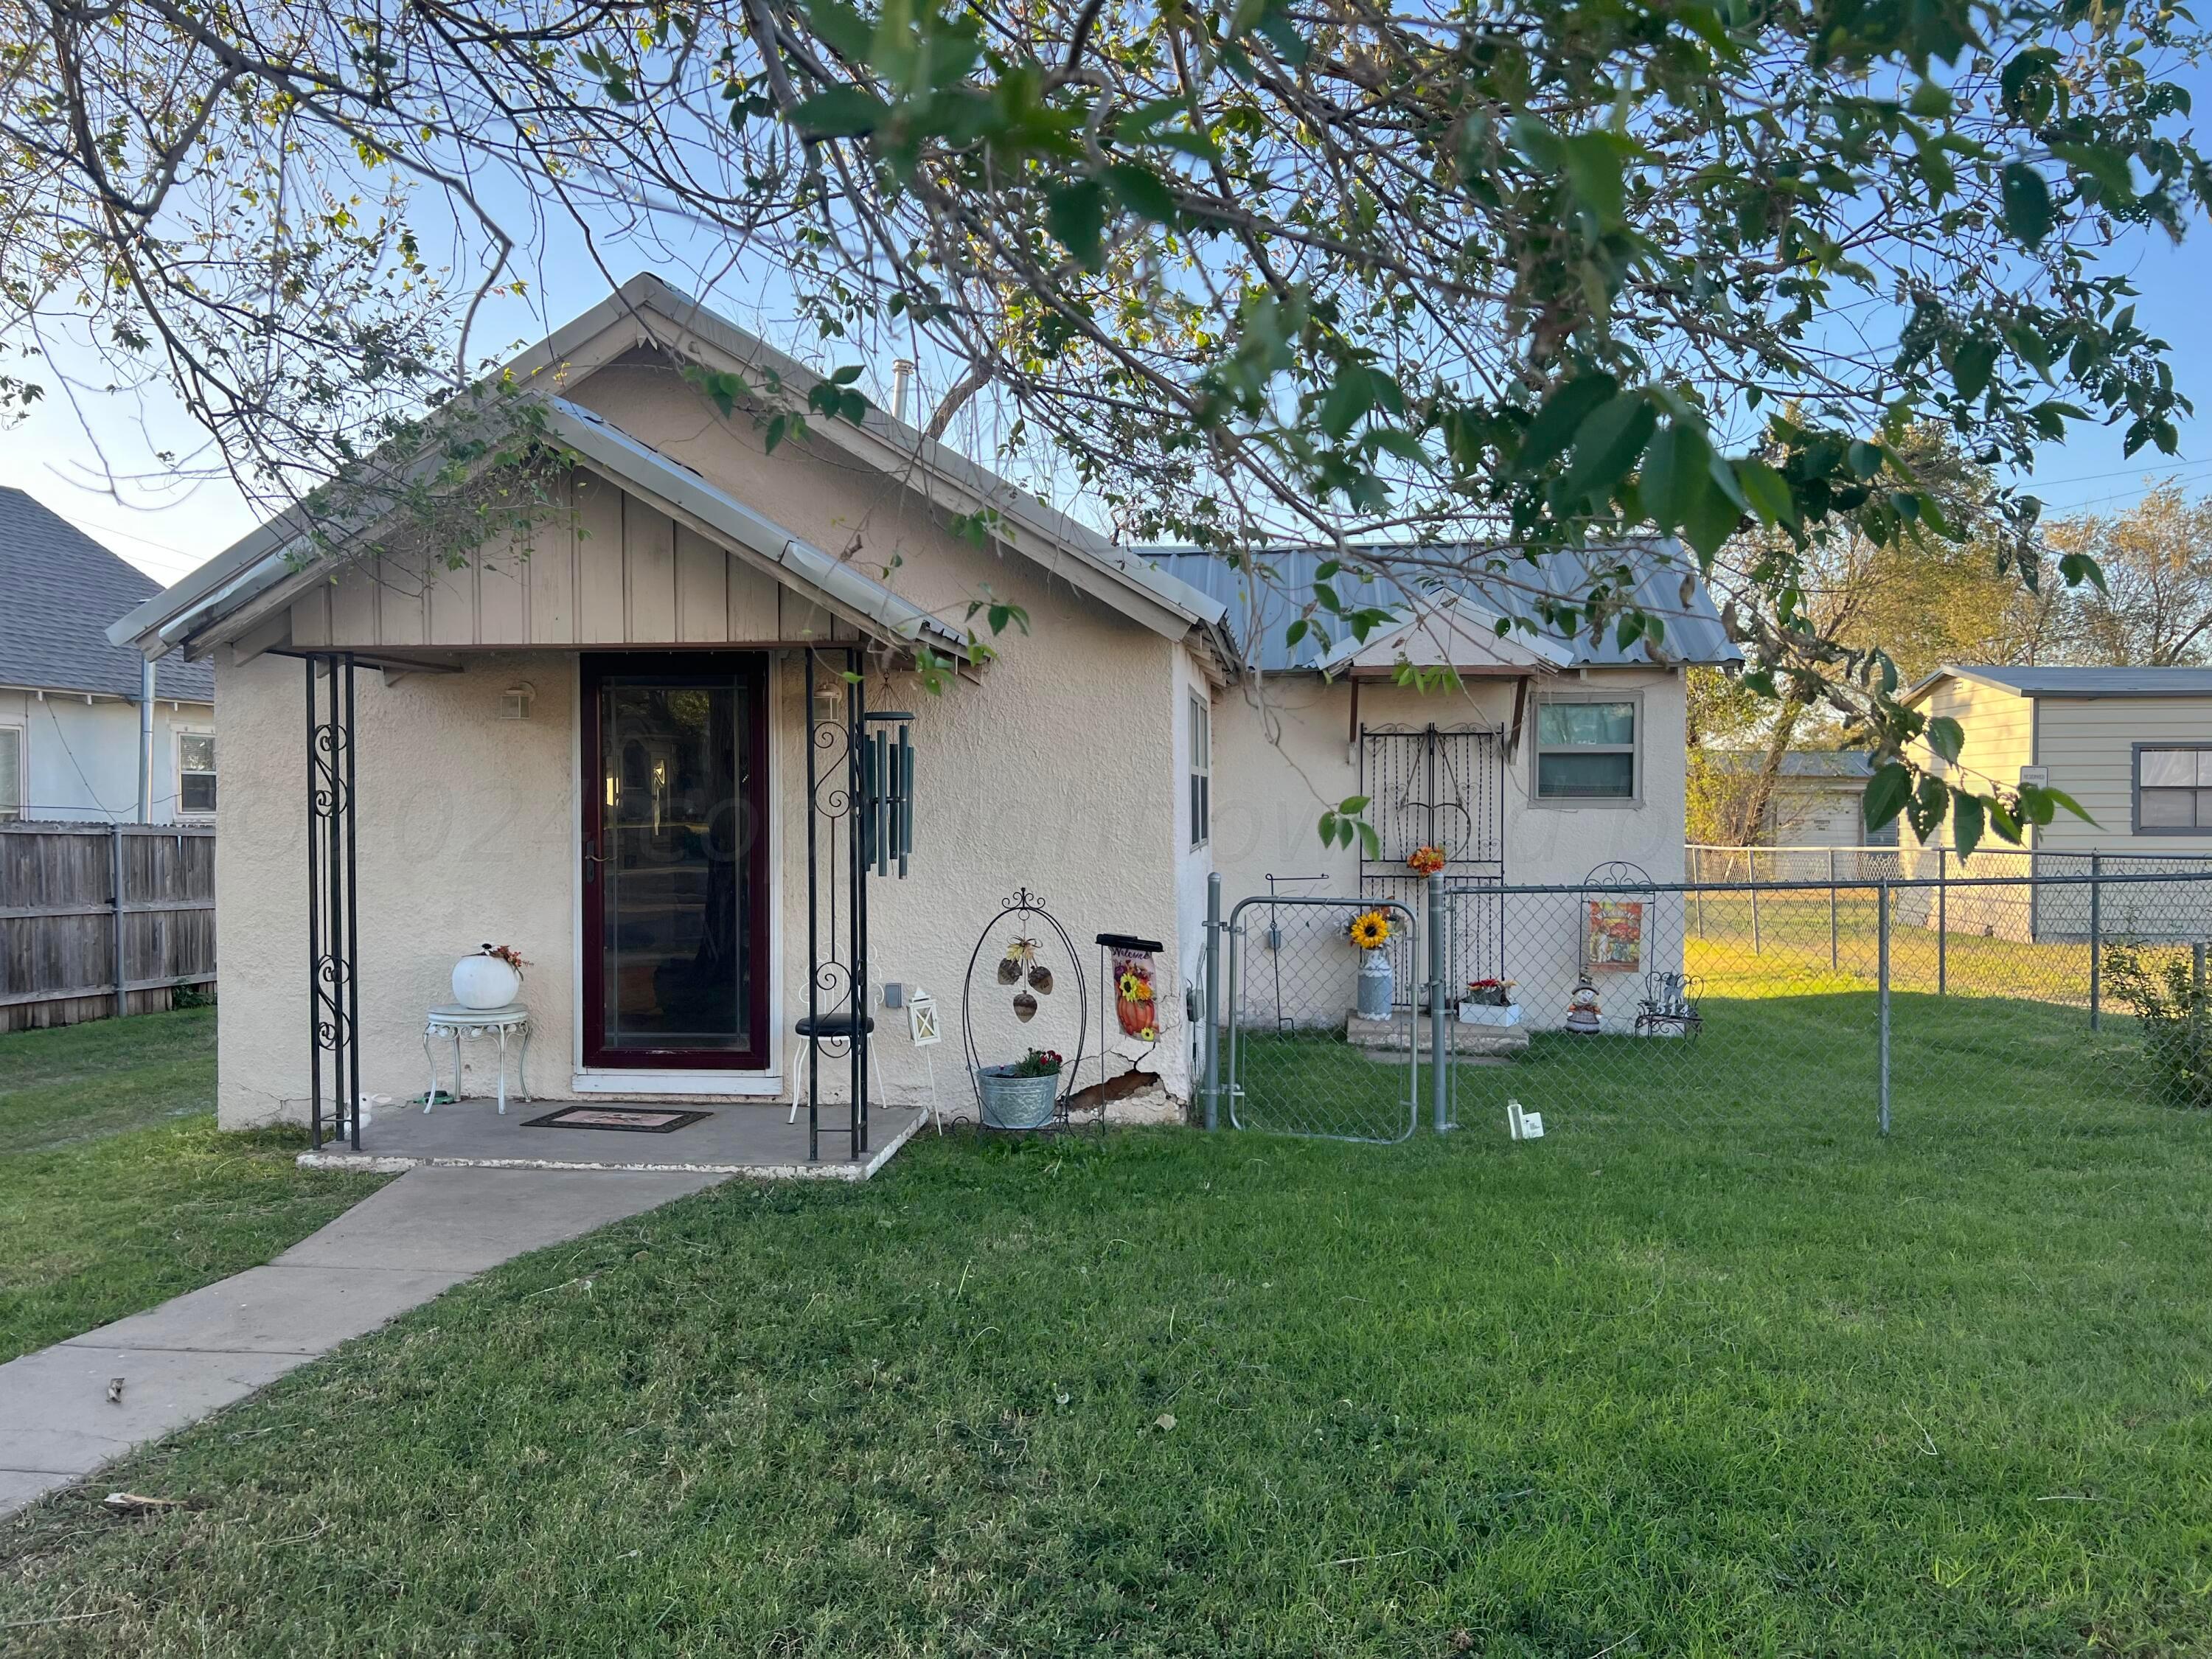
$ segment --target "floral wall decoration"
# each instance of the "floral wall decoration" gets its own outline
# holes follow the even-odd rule
[[[1152,951],[1117,947],[1111,953],[1117,1019],[1125,1035],[1151,1043],[1158,1040],[1155,957]]]

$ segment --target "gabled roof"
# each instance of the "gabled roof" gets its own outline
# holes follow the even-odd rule
[[[924,641],[941,652],[963,652],[964,635],[892,590],[787,531],[681,463],[637,441],[603,416],[557,397],[546,398],[548,433],[589,467],[639,497],[714,532],[738,554],[770,567],[786,584],[811,592],[873,633],[903,642]],[[327,579],[327,568],[297,563],[288,541],[268,548],[258,532],[240,545],[251,555],[249,565],[228,582],[219,582],[205,600],[179,611],[159,627],[159,637],[169,641],[215,629],[253,603],[258,616],[289,603],[291,596]],[[129,629],[140,621],[136,612],[117,627]]]
[[[998,539],[1021,555],[1165,635],[1218,635],[1224,608],[1218,600],[1150,565],[884,411],[872,407],[860,424],[840,420],[811,422],[808,430],[878,471],[906,482],[953,513],[996,514]],[[643,274],[513,361],[509,371],[553,405],[556,435],[574,444],[575,422],[613,439],[665,483],[672,468],[783,543],[827,561],[842,587],[861,582],[875,591],[869,615],[885,623],[908,602],[765,520],[686,468],[556,394],[560,386],[641,344],[711,362],[718,359],[775,374],[787,390],[804,396],[821,378],[769,343],[652,276]],[[299,574],[295,550],[305,547],[302,524],[286,514],[264,526],[109,629],[109,637],[156,656],[195,636]],[[800,554],[783,568],[806,581],[829,574]]]
[[[1124,548],[872,404],[858,423],[842,420],[811,422],[808,430],[879,471],[901,478],[952,513],[996,514],[1000,540],[1034,562],[1166,634],[1218,625],[1224,609],[1218,599]],[[614,294],[514,360],[508,371],[523,378],[564,370],[573,382],[620,350],[649,345],[703,362],[720,356],[760,373],[772,372],[787,391],[805,397],[823,378],[799,361],[650,273],[629,278]]]
[[[1933,672],[1908,691],[1903,700],[1908,707],[1919,702],[1946,678],[1956,678],[2033,698],[2067,698],[2192,696],[2212,696],[2212,668],[2187,667],[1947,665]]]
[[[1741,661],[1692,560],[1669,539],[1543,554],[1534,561],[1506,557],[1495,571],[1468,576],[1461,568],[1481,556],[1461,547],[1412,545],[1386,550],[1400,569],[1416,561],[1433,565],[1439,575],[1425,591],[1413,592],[1389,576],[1358,573],[1360,549],[1280,548],[1255,551],[1237,566],[1215,551],[1181,547],[1146,547],[1136,553],[1222,600],[1246,659],[1267,672],[1334,667],[1343,641],[1310,632],[1294,645],[1285,641],[1285,629],[1309,605],[1324,562],[1344,565],[1328,585],[1347,609],[1371,605],[1391,611],[1401,621],[1467,605],[1516,623],[1510,639],[1527,649],[1557,647],[1564,667],[1650,665],[1641,641],[1622,650],[1609,629],[1595,640],[1585,632],[1564,640],[1538,614],[1546,598],[1571,603],[1589,591],[1594,574],[1625,563],[1632,574],[1638,603],[1665,622],[1664,661],[1715,665]]]
[[[21,489],[0,487],[0,684],[137,699],[142,686],[138,653],[110,641],[106,625],[160,592],[160,586]],[[165,668],[157,678],[158,697],[206,702],[213,697],[213,672],[205,665],[178,664]]]
[[[1441,603],[1388,629],[1371,633],[1364,642],[1346,631],[1316,665],[1326,672],[1363,677],[1390,675],[1402,660],[1421,668],[1448,667],[1462,675],[1523,675],[1553,672],[1573,665],[1571,649],[1555,637],[1499,631],[1500,614],[1471,597],[1464,596]]]
[[[1778,775],[1784,779],[1863,783],[1872,776],[1872,756],[1866,750],[1788,750],[1782,755]],[[1765,750],[1707,750],[1707,758],[1718,772],[1734,775],[1747,775],[1757,772],[1765,764]]]

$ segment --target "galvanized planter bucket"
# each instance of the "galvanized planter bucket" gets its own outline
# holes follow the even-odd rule
[[[1017,1076],[1012,1066],[978,1067],[976,1077],[981,1107],[981,1123],[986,1128],[1010,1130],[1037,1129],[1048,1127],[1054,1121],[1061,1078],[1058,1073],[1038,1076]]]

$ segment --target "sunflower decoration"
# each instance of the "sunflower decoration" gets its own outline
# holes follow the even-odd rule
[[[1113,960],[1116,1018],[1124,1035],[1148,1043],[1158,1041],[1154,963],[1151,952],[1115,949]]]
[[[1375,951],[1387,944],[1392,934],[1391,922],[1380,909],[1364,912],[1354,918],[1346,931],[1349,941],[1362,951]]]
[[[1443,869],[1448,857],[1442,847],[1425,844],[1418,848],[1407,858],[1407,866],[1416,874],[1424,877],[1432,876]]]

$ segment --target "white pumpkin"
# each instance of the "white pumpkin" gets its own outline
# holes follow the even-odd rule
[[[456,1003],[472,1010],[489,1010],[505,1006],[517,1001],[521,986],[520,975],[510,964],[496,957],[477,953],[459,959],[453,969],[451,983]]]

